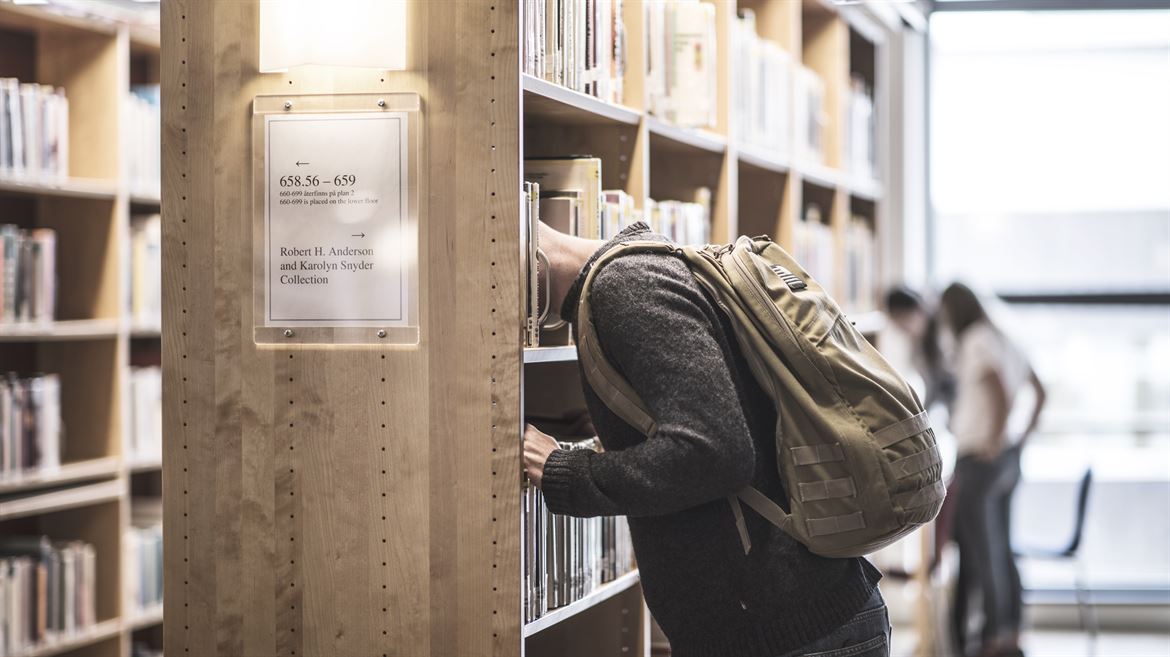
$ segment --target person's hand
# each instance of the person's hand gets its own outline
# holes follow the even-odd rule
[[[524,435],[523,451],[525,470],[529,478],[537,487],[541,487],[544,467],[549,455],[558,448],[558,443],[554,438],[537,430],[533,425],[527,423]]]

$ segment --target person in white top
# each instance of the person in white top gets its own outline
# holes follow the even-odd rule
[[[939,318],[954,338],[956,387],[949,424],[957,442],[958,459],[953,493],[957,494],[954,535],[959,548],[960,565],[953,609],[954,633],[960,656],[977,655],[984,657],[1022,656],[1019,642],[1022,614],[1022,589],[1010,542],[1011,497],[1020,478],[1020,454],[1028,436],[1034,431],[1045,401],[1044,388],[1022,351],[991,321],[976,294],[964,284],[954,283],[942,293]],[[974,650],[967,636],[969,596],[976,590],[982,592],[983,622],[978,648]],[[1012,420],[1025,420],[1021,428]]]

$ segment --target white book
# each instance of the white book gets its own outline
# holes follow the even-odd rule
[[[525,179],[537,182],[549,197],[559,195],[555,192],[567,192],[576,191],[581,195],[582,211],[575,233],[577,236],[599,240],[601,232],[601,158],[585,157],[576,158],[530,159],[525,161]]]
[[[24,140],[25,132],[23,121],[23,104],[18,81],[14,78],[0,79],[0,86],[5,87],[5,106],[8,121],[9,151],[10,158],[9,167],[10,174],[18,177],[23,175],[25,170]]]
[[[41,148],[40,103],[41,89],[39,84],[23,83],[20,86],[21,110],[24,132],[24,166],[25,174],[32,178],[38,178],[42,175],[41,160]]]
[[[689,127],[705,127],[714,125],[717,95],[715,69],[715,5],[697,1],[692,2],[673,2],[667,8],[667,95],[669,99],[666,118],[677,125]]]

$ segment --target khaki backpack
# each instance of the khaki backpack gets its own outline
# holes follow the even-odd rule
[[[592,388],[609,409],[652,440],[657,425],[638,395],[604,358],[590,314],[590,286],[597,273],[617,257],[634,252],[655,252],[682,257],[698,281],[729,318],[741,350],[757,382],[774,402],[779,419],[776,430],[777,467],[789,493],[790,513],[749,485],[729,498],[745,553],[751,548],[740,505],[740,500],[819,555],[830,557],[858,557],[887,546],[935,517],[945,496],[940,459],[928,417],[910,386],[857,331],[828,294],[779,246],[766,237],[742,238],[728,246],[682,247],[663,242],[633,241],[618,244],[596,261],[585,281],[578,312],[578,346],[582,368]]]

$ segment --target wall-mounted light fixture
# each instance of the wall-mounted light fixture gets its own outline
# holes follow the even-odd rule
[[[259,68],[260,72],[276,72],[303,65],[345,66],[397,70],[406,69],[406,40],[407,0],[260,0],[260,47]]]

